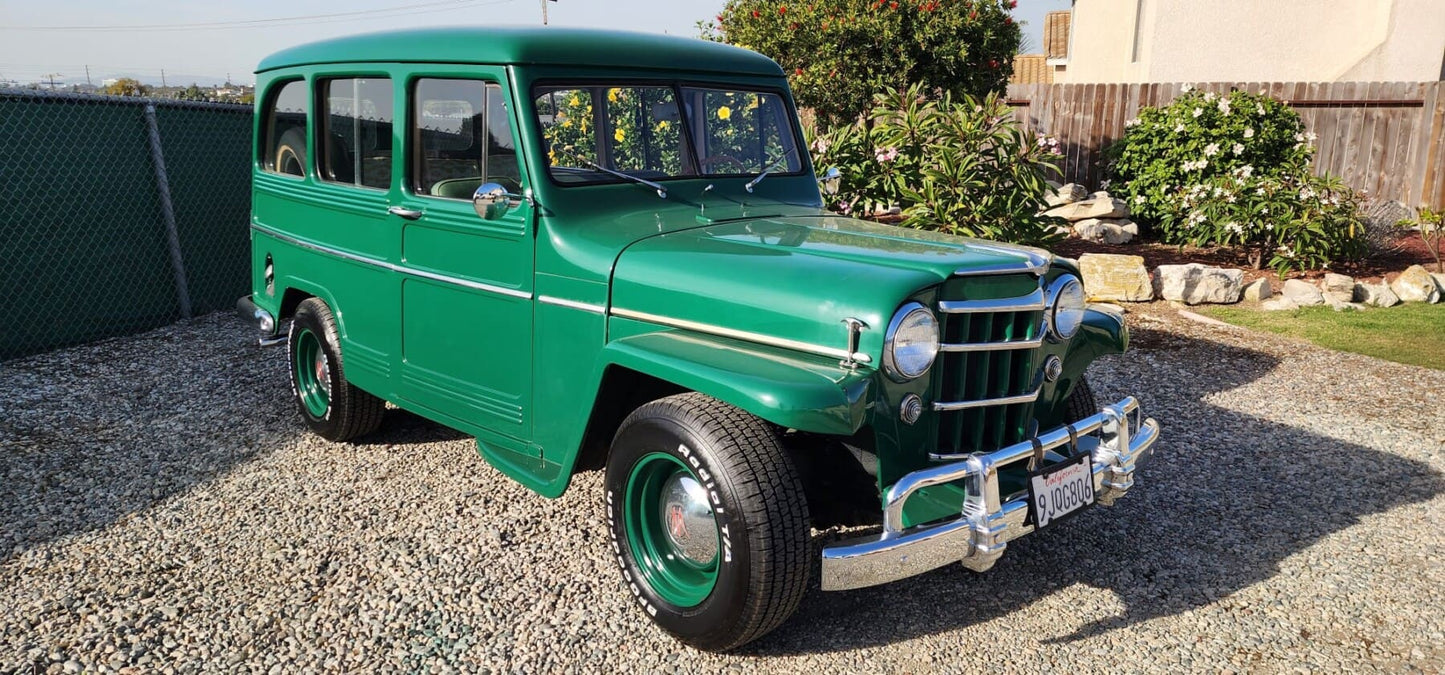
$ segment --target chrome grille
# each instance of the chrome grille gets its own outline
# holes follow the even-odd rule
[[[950,458],[976,452],[988,452],[1022,441],[1027,435],[1042,380],[1038,355],[1043,342],[1043,315],[1046,301],[1035,277],[1026,277],[1034,291],[1019,296],[970,298],[979,282],[971,279],[955,279],[945,286],[937,308],[943,336],[933,404],[938,424],[935,458]],[[1014,288],[1022,286],[1026,279],[1016,278]]]

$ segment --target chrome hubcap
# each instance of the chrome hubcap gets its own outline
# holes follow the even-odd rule
[[[331,393],[331,385],[329,375],[329,363],[323,350],[318,349],[313,366],[315,376],[318,384],[329,397]]]
[[[661,518],[668,541],[675,552],[688,560],[698,564],[709,564],[717,555],[719,545],[716,523],[706,492],[694,478],[679,472],[670,478],[662,490]]]

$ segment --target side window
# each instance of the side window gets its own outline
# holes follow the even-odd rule
[[[275,173],[304,176],[306,171],[306,117],[308,97],[306,83],[300,79],[273,88],[274,93],[263,111],[265,120],[262,170]]]
[[[387,78],[349,78],[324,80],[321,86],[322,115],[323,127],[318,135],[320,175],[325,180],[387,190],[391,184],[393,111],[391,81]]]
[[[507,108],[499,85],[476,80],[426,78],[415,81],[410,135],[414,160],[411,169],[412,186],[417,194],[456,199],[470,199],[477,187],[487,182],[496,182],[510,192],[519,193],[521,189],[516,147],[511,131]]]

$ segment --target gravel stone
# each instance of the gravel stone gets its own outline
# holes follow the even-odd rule
[[[1276,336],[1185,321],[1162,303],[1131,308],[1132,350],[1097,362],[1089,376],[1101,402],[1135,394],[1165,430],[1135,489],[1112,509],[1098,508],[1013,543],[995,569],[980,576],[955,565],[896,584],[837,594],[812,589],[792,621],[738,653],[713,656],[683,647],[646,620],[623,590],[608,551],[600,472],[582,473],[559,500],[541,499],[481,461],[472,439],[392,408],[380,432],[353,445],[333,444],[306,433],[289,394],[283,350],[256,348],[251,329],[230,315],[211,315],[145,334],[0,363],[0,637],[0,672],[799,672],[970,672],[982,662],[1003,671],[1259,672],[1441,671],[1445,656],[1445,420],[1437,372],[1322,349]],[[819,545],[849,532],[815,532]]]

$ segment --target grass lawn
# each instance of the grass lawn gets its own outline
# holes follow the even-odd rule
[[[1337,312],[1326,306],[1308,307],[1293,311],[1264,311],[1242,305],[1196,308],[1202,313],[1227,323],[1303,339],[1323,347],[1362,354],[1397,362],[1445,371],[1445,304],[1406,303],[1392,308],[1372,308],[1367,310]]]

